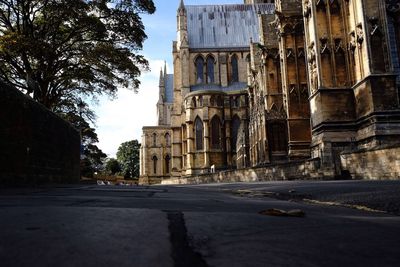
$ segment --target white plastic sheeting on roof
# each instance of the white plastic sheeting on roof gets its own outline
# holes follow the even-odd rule
[[[251,38],[254,42],[259,42],[259,27],[257,14],[273,14],[275,9],[274,4],[262,4],[252,5],[239,4],[235,5],[212,5],[186,6],[187,14],[188,36],[190,48],[227,48],[248,47]]]

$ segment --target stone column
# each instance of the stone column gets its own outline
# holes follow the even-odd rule
[[[231,132],[230,134],[231,128],[231,122],[230,120],[226,120],[225,123],[225,140],[222,140],[225,142],[226,146],[225,145],[226,149],[227,150],[222,152],[226,153],[227,164],[228,166],[232,166],[232,157],[231,140]],[[222,135],[221,138],[223,137]]]
[[[228,86],[228,58],[227,54],[223,53],[224,54],[220,54],[219,58],[220,66],[220,80],[221,86],[225,86],[224,87]]]
[[[204,133],[204,167],[208,168],[210,167],[210,163],[209,154],[210,148],[209,125],[209,121],[204,121],[203,127]]]
[[[193,123],[187,123],[187,147],[187,163],[186,174],[189,175],[193,173],[193,169],[194,161],[193,157],[194,153],[194,127]]]

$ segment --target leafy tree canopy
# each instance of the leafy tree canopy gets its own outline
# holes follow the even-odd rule
[[[152,13],[156,10],[152,0],[4,0],[0,0],[0,78],[24,91],[53,111],[70,112],[81,97],[103,94],[114,96],[119,86],[136,90],[140,84],[138,78],[142,70],[148,69],[148,62],[139,52],[146,37],[140,15],[144,13]]]
[[[93,177],[94,172],[102,170],[104,160],[106,159],[107,155],[101,151],[101,149],[97,147],[96,143],[100,142],[94,128],[90,127],[89,123],[82,117],[70,112],[71,113],[62,114],[62,117],[70,122],[75,128],[80,130],[83,148],[83,159],[81,162],[81,174],[86,177]]]
[[[139,177],[140,168],[139,155],[140,148],[140,144],[137,140],[133,140],[131,141],[125,142],[120,145],[117,152],[117,159],[120,163],[122,171],[123,174],[125,178],[135,178]]]
[[[105,167],[106,172],[111,175],[115,175],[117,173],[121,171],[121,168],[119,163],[115,158],[111,158],[107,160]]]

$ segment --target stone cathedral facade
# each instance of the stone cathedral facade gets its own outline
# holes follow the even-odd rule
[[[160,95],[157,107],[159,117],[158,126],[144,127],[141,154],[141,182],[146,183],[157,183],[164,179],[198,175],[223,170],[249,168],[296,161],[319,160],[321,169],[327,176],[336,177],[343,175],[347,170],[341,159],[342,153],[358,153],[365,150],[382,149],[385,154],[385,147],[400,146],[400,115],[399,98],[400,78],[400,1],[392,0],[245,0],[243,4],[221,5],[187,6],[181,0],[177,13],[177,39],[172,45],[173,63],[173,75],[160,71]]]

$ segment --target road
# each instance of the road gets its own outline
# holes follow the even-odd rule
[[[190,186],[171,186],[133,187],[82,185],[0,190],[0,266],[230,266],[400,266],[400,218],[397,214],[396,208],[400,198],[400,182],[335,181],[331,182],[282,182],[219,184]],[[266,215],[261,212],[272,208],[286,210],[300,209],[305,212],[305,217],[274,216]],[[375,196],[381,194],[386,195],[388,205],[384,206],[385,198]],[[391,213],[372,211],[378,209],[387,210]],[[309,199],[320,201],[312,203]]]

